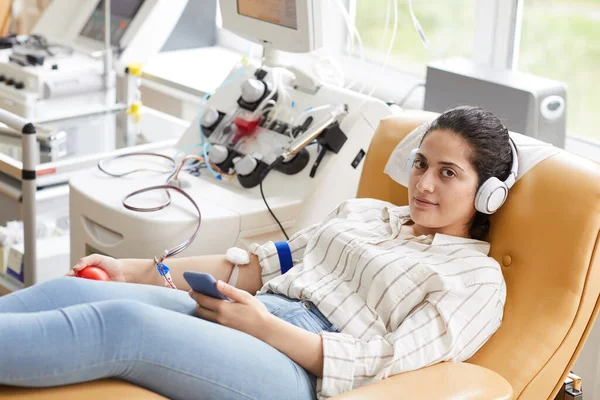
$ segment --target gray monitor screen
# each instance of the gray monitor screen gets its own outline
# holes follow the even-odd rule
[[[129,25],[136,15],[145,0],[111,0],[111,44],[116,47],[120,47],[120,41],[127,29]],[[98,41],[104,41],[104,0],[101,0],[81,31],[80,35]]]
[[[294,29],[298,29],[297,28],[296,0],[238,0],[237,3],[239,14],[266,22],[272,23]]]

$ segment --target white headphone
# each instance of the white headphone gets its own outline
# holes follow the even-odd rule
[[[518,169],[518,158],[516,148],[511,138],[509,138],[509,142],[511,149],[513,159],[510,174],[504,182],[500,181],[497,177],[492,177],[486,180],[479,188],[475,197],[475,207],[477,211],[487,214],[492,214],[498,210],[504,203],[508,195],[509,189],[513,186],[516,181]],[[417,148],[412,150],[406,163],[405,170],[408,174],[413,166],[416,155],[419,149]]]

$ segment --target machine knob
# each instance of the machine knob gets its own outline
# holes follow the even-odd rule
[[[218,121],[219,117],[219,113],[214,107],[208,106],[207,106],[204,111],[201,117],[201,122],[202,126],[207,128],[212,126]]]
[[[244,101],[250,104],[258,102],[262,98],[265,93],[266,88],[264,82],[254,79],[249,79],[241,84],[241,96]]]
[[[214,163],[216,164],[220,164],[222,163],[228,158],[229,154],[229,150],[225,146],[216,144],[209,147],[208,152],[209,160]]]
[[[238,174],[243,176],[250,175],[256,168],[259,162],[255,158],[250,155],[247,155],[241,158],[237,157],[233,160],[234,168]]]

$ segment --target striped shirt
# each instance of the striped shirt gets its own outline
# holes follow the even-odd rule
[[[489,244],[481,241],[440,234],[427,237],[409,237],[401,234],[401,227],[410,221],[409,208],[373,199],[353,199],[342,204],[323,222],[299,231],[289,241],[294,266],[282,276],[278,254],[273,242],[250,245],[250,252],[257,255],[262,268],[263,286],[259,293],[270,291],[298,299],[311,301],[331,322],[339,327],[338,332],[322,332],[324,363],[323,375],[317,386],[319,398],[327,398],[396,374],[417,369],[444,361],[464,361],[471,357],[493,334],[501,324],[506,293],[506,287],[499,264],[488,255]]]

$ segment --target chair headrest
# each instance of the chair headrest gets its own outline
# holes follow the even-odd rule
[[[408,174],[405,166],[411,151],[419,146],[425,133],[429,127],[430,123],[426,122],[420,125],[405,137],[396,147],[391,154],[385,167],[384,172],[392,178],[396,182],[406,187],[408,186]],[[564,151],[552,145],[518,133],[509,132],[510,136],[513,140],[517,149],[519,165],[517,176],[517,180],[521,177],[537,164],[545,159],[562,151]]]

